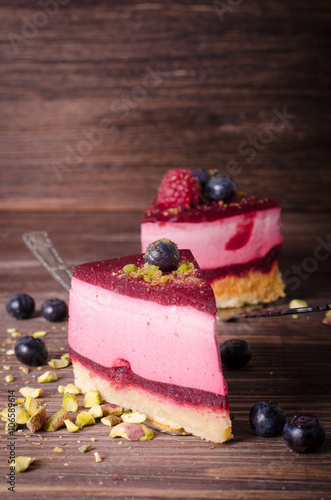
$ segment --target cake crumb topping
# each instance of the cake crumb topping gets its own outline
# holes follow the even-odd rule
[[[152,265],[146,263],[142,266],[137,268],[136,264],[128,264],[118,271],[117,277],[123,279],[139,279],[148,283],[153,286],[164,285],[169,282],[177,283],[181,283],[185,282],[190,283],[198,283],[202,280],[197,277],[198,271],[193,262],[181,260],[174,271],[170,272],[164,272],[160,270],[158,266]]]

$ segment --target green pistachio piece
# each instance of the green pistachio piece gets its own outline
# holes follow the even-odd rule
[[[21,456],[19,456],[15,458],[15,467],[17,472],[22,472],[28,469],[31,464],[34,460],[34,458]]]
[[[123,422],[132,423],[143,423],[146,419],[147,418],[145,414],[137,412],[132,412],[134,413],[126,413],[122,414],[121,419],[122,417]]]
[[[68,393],[64,395],[62,403],[62,408],[63,408],[68,411],[75,412],[77,412],[78,408],[78,401],[77,396],[73,394]]]
[[[103,413],[104,416],[110,415],[114,415],[118,416],[122,415],[123,409],[124,408],[108,403],[104,403],[106,404],[102,404],[101,406]]]
[[[295,308],[308,307],[308,303],[306,301],[298,299],[292,299],[289,304],[289,308]]]
[[[65,393],[77,394],[81,394],[81,392],[79,388],[74,385],[75,384],[70,383],[65,386],[64,393],[67,394]]]
[[[85,453],[90,450],[91,446],[91,444],[87,444],[83,446],[78,448],[78,449],[81,453]]]
[[[152,439],[154,436],[153,431],[143,424],[133,423],[128,423],[122,422],[124,423],[119,424],[114,427],[112,427],[109,436],[110,438],[120,437],[124,438],[128,440],[134,440],[143,441]]]
[[[32,396],[27,396],[25,401],[24,405],[26,409],[30,415],[31,417],[38,409],[38,404],[35,398],[31,397]]]
[[[53,452],[58,453],[64,453],[64,448],[60,447],[55,447],[53,450]]]
[[[109,415],[100,419],[103,424],[111,427],[121,423],[121,418],[117,416],[113,415]]]
[[[49,418],[46,420],[43,426],[43,429],[48,432],[53,432],[57,430],[65,425],[64,420],[68,419],[72,421],[72,418],[70,414],[64,409],[60,409],[59,411],[54,414]]]
[[[38,383],[46,383],[56,381],[58,378],[56,374],[54,372],[50,371],[46,371],[46,372],[39,376],[37,380],[38,380]]]
[[[22,396],[26,398],[28,397],[37,398],[41,396],[43,392],[43,389],[41,388],[34,388],[30,387],[26,386],[28,387],[22,387],[19,391]]]
[[[97,463],[103,462],[102,461],[102,459],[99,453],[100,452],[94,452],[95,460]]]
[[[48,362],[48,365],[55,369],[59,369],[67,367],[70,363],[69,359],[53,359]]]
[[[81,428],[88,425],[92,425],[95,424],[95,420],[94,417],[87,412],[83,411],[78,414],[76,419],[75,424]]]
[[[78,426],[70,420],[69,419],[65,419],[64,422],[68,431],[71,432],[76,432],[81,428]]]
[[[101,403],[101,397],[99,391],[95,390],[91,390],[87,392],[84,399],[84,408],[92,408],[93,406],[98,404],[99,406]]]
[[[95,418],[101,418],[103,415],[103,411],[100,405],[98,404],[94,404],[87,412]]]
[[[30,418],[26,424],[29,430],[34,433],[42,428],[47,418],[47,415],[46,410],[44,407],[40,407]]]

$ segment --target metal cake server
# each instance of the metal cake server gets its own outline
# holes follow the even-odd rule
[[[71,287],[71,278],[72,274],[69,268],[58,252],[46,231],[33,231],[22,234],[22,237],[24,242],[33,254],[49,272],[53,277],[57,281],[69,292]]]
[[[276,310],[267,310],[257,311],[249,313],[237,313],[231,316],[227,321],[231,319],[253,318],[268,317],[276,317],[288,315],[307,313],[318,312],[322,311],[331,310],[331,304],[324,304],[326,305],[311,306],[295,308]]]

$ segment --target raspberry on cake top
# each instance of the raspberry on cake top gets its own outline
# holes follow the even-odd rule
[[[158,191],[157,197],[146,210],[141,225],[141,234],[142,252],[146,249],[147,245],[162,235],[177,242],[180,248],[189,248],[195,256],[205,276],[209,281],[214,291],[218,307],[239,307],[244,305],[272,301],[284,295],[284,287],[278,267],[277,259],[282,243],[282,236],[280,230],[280,206],[276,200],[238,193],[236,185],[232,179],[222,175],[217,171],[208,171],[200,168],[193,172],[186,169],[173,169],[165,174]]]

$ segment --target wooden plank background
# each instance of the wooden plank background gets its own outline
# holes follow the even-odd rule
[[[194,167],[218,168],[233,175],[242,191],[279,198],[284,210],[330,210],[330,110],[327,105],[330,94],[330,0],[281,0],[163,1],[146,1],[54,0],[40,4],[36,1],[0,0],[1,46],[0,195],[0,210],[43,211],[106,211],[127,210],[142,211],[154,196],[161,177],[171,167]],[[275,109],[291,116],[282,123],[275,119]]]

